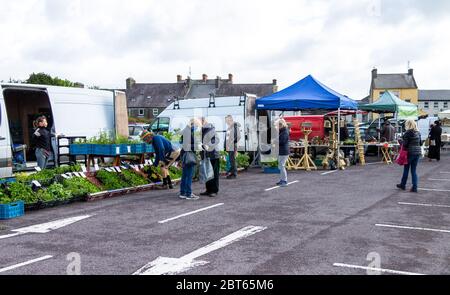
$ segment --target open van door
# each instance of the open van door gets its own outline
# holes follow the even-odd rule
[[[3,91],[1,88],[0,93],[0,177],[8,177],[12,176],[12,157],[10,136],[9,127],[6,109],[3,96]]]
[[[114,91],[114,101],[115,121],[115,125],[116,135],[125,136],[123,137],[128,137],[129,133],[128,126],[128,115],[126,97],[125,93],[121,91]]]

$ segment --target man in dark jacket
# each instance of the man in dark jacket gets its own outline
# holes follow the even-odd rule
[[[439,121],[435,121],[435,122],[430,131],[429,136],[429,143],[430,141],[428,155],[429,161],[432,161],[432,159],[437,159],[435,160],[440,161],[441,140],[442,130],[441,125]]]
[[[215,127],[204,118],[201,118],[202,128],[202,142],[203,150],[201,153],[201,159],[209,159],[213,168],[214,174],[214,178],[206,182],[206,191],[199,194],[202,196],[216,197],[219,190],[220,163],[220,155],[217,149],[217,145],[219,144],[219,139],[216,135]]]
[[[390,142],[394,141],[395,137],[395,128],[391,125],[390,121],[386,120],[382,129],[380,132],[380,136],[381,142]]]
[[[399,189],[405,190],[409,172],[411,168],[412,181],[412,185],[411,192],[418,192],[418,179],[416,169],[420,158],[422,153],[420,142],[421,143],[420,131],[419,133],[416,123],[412,120],[408,120],[405,124],[406,130],[407,130],[403,136],[403,140],[401,142],[402,146],[408,153],[408,164],[404,166],[404,170],[402,178],[401,183],[396,185]]]
[[[176,160],[180,154],[180,149],[174,148],[170,141],[169,141],[164,137],[160,135],[156,135],[148,131],[144,131],[141,135],[141,139],[147,143],[152,145],[154,149],[155,154],[155,158],[153,164],[156,167],[161,166],[161,171],[163,179],[163,187],[168,187],[169,189],[173,189],[173,187],[169,173],[169,168]]]
[[[227,115],[226,118],[226,123],[228,127],[226,132],[225,141],[225,149],[228,153],[230,161],[230,169],[228,172],[227,179],[233,179],[237,177],[237,167],[236,163],[237,149],[237,145],[240,139],[239,123],[234,122],[232,115]]]

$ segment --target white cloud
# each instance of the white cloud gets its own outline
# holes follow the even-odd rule
[[[450,48],[450,42],[445,38],[449,25],[449,1],[393,0],[342,0],[299,0],[259,1],[255,0],[163,1],[73,0],[69,1],[53,0],[3,0],[0,15],[0,28],[2,32],[0,63],[0,81],[11,78],[24,79],[32,72],[42,71],[67,79],[105,87],[124,87],[125,79],[130,76],[141,82],[172,82],[178,73],[186,76],[190,66],[194,77],[200,77],[203,72],[212,76],[233,73],[237,83],[256,82],[269,82],[276,77],[282,89],[310,73],[334,89],[358,99],[368,94],[371,67],[377,66],[380,72],[406,72],[407,60],[414,67],[417,81],[420,88],[450,88],[448,72],[450,61],[446,55]]]

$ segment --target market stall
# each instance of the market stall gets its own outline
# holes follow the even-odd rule
[[[261,110],[286,111],[319,110],[337,110],[337,120],[340,122],[342,110],[357,110],[357,102],[335,91],[323,84],[312,76],[308,76],[283,90],[268,96],[256,100],[256,109]],[[300,169],[310,170],[312,168],[316,168],[315,165],[310,165],[311,163],[308,158],[308,139],[307,135],[305,139],[306,145],[303,146],[303,155],[300,163],[294,166]],[[336,129],[334,141],[330,142],[330,146],[332,146],[333,157],[335,157],[338,169],[340,165],[339,147],[340,139],[340,129]],[[310,126],[299,126],[307,132]]]
[[[361,105],[358,109],[384,115],[388,113],[394,114],[394,117],[397,122],[400,120],[417,120],[419,116],[418,106],[400,99],[396,95],[389,91],[385,91],[383,95],[376,102],[369,104]],[[392,162],[393,149],[398,149],[399,144],[395,142],[383,143],[379,142],[375,144],[381,149],[383,157],[383,162],[387,164],[391,164]],[[381,122],[378,123],[381,125]]]

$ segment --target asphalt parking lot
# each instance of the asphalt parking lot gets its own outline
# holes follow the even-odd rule
[[[224,274],[312,274],[450,274],[450,155],[444,155],[440,163],[423,160],[419,163],[420,191],[416,194],[395,189],[402,172],[401,166],[373,163],[364,167],[354,166],[344,171],[289,172],[289,187],[276,188],[277,175],[263,174],[260,169],[251,169],[234,180],[221,179],[219,196],[215,198],[204,197],[196,201],[180,200],[176,191],[151,191],[89,203],[81,203],[29,213],[21,218],[0,222],[0,275],[29,274],[65,274],[69,273],[94,274]],[[200,194],[202,186],[195,182],[194,191]]]

